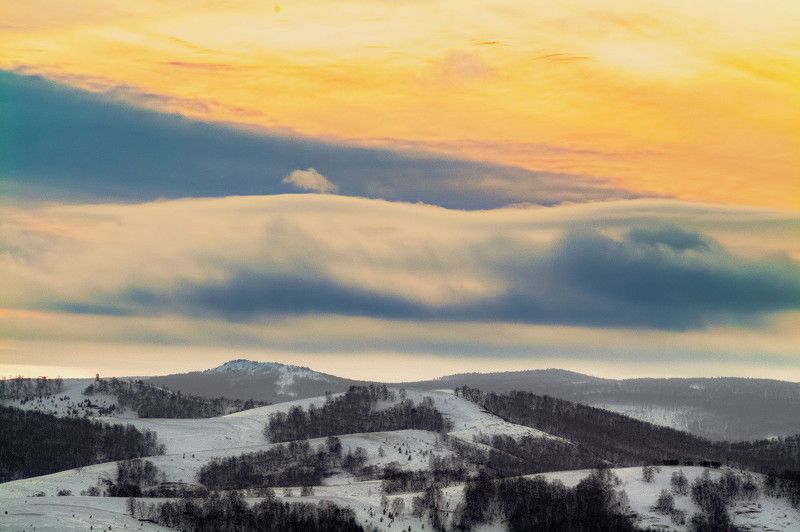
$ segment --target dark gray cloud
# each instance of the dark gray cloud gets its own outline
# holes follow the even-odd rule
[[[577,322],[594,325],[644,326],[672,329],[691,329],[722,321],[749,321],[767,313],[800,308],[800,267],[787,260],[751,260],[734,256],[722,247],[702,235],[675,228],[641,229],[630,230],[620,241],[595,233],[579,233],[566,236],[545,256],[529,265],[526,271],[518,272],[511,284],[515,289],[513,301],[538,301],[536,292],[525,288],[544,282],[560,290],[561,294],[551,291],[547,294],[547,304],[540,309],[556,321]]]
[[[341,285],[331,280],[306,273],[291,277],[284,275],[272,275],[264,272],[242,271],[234,274],[227,281],[220,283],[198,284],[184,283],[171,293],[156,292],[140,288],[131,289],[127,296],[132,304],[148,307],[175,309],[191,314],[221,315],[230,319],[247,319],[266,314],[290,315],[311,313],[360,315],[409,318],[421,316],[421,309],[416,303],[397,297]]]
[[[139,201],[166,198],[290,193],[294,190],[281,179],[297,168],[315,168],[337,185],[341,194],[401,201],[422,202],[454,208],[481,209],[522,202],[550,205],[564,202],[636,197],[635,194],[586,176],[532,172],[522,169],[435,156],[416,156],[388,150],[362,148],[246,130],[192,120],[130,106],[110,95],[84,92],[58,85],[39,77],[0,71],[0,123],[4,124],[0,150],[0,181],[4,194],[37,200]]]
[[[512,240],[486,242],[473,251],[484,258],[489,272],[507,287],[503,294],[462,303],[433,305],[399,295],[342,283],[313,268],[300,268],[292,275],[248,268],[232,271],[226,281],[202,283],[181,282],[173,288],[156,290],[140,287],[90,303],[73,304],[71,308],[102,309],[111,301],[119,301],[140,313],[167,312],[216,316],[232,320],[251,320],[273,315],[321,314],[352,315],[397,319],[508,322],[689,330],[727,321],[745,325],[769,313],[800,308],[800,267],[788,260],[753,260],[737,257],[709,238],[680,228],[662,227],[636,227],[617,239],[595,232],[568,233],[550,246],[536,247]]]

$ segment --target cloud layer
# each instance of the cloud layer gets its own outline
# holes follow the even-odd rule
[[[473,209],[492,208],[520,202],[548,205],[568,202],[636,197],[634,193],[613,187],[602,180],[585,176],[534,172],[512,167],[435,156],[356,147],[201,122],[123,104],[116,91],[106,94],[89,93],[57,85],[42,78],[0,71],[0,120],[5,126],[0,163],[0,181],[6,194],[23,199],[43,200],[142,201],[166,198],[275,194],[286,193],[285,176],[311,187],[303,190],[332,191],[328,181],[335,183],[339,192],[346,195],[435,204],[447,207]],[[302,168],[316,169],[319,177],[306,173],[292,174]],[[128,99],[137,97],[129,90],[121,95]]]
[[[543,209],[504,209],[480,212],[452,211],[434,207],[318,195],[292,195],[176,201],[134,205],[48,207],[8,213],[4,218],[2,271],[9,282],[5,299],[16,308],[84,314],[135,315],[169,314],[246,321],[307,314],[349,316],[420,321],[489,322],[687,330],[728,323],[751,325],[772,314],[800,309],[800,267],[790,256],[796,253],[800,221],[795,215],[722,210],[667,202],[628,202]],[[743,240],[735,231],[742,218],[749,218],[751,237]]]

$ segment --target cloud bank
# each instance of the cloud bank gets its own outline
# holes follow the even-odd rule
[[[71,201],[145,201],[167,198],[278,194],[287,192],[283,178],[302,168],[319,168],[341,194],[395,201],[421,202],[462,209],[488,209],[521,202],[548,205],[570,202],[631,198],[638,195],[611,185],[603,180],[589,176],[527,171],[519,168],[408,152],[364,148],[197,121],[131,106],[118,99],[113,90],[105,95],[67,88],[38,77],[0,71],[0,120],[5,126],[0,163],[0,181],[5,193],[17,199]],[[310,174],[300,174],[290,179],[309,184]],[[305,190],[321,191],[318,183]]]
[[[83,314],[134,315],[170,314],[244,321],[310,314],[424,321],[487,322],[680,330],[702,329],[717,324],[753,325],[771,314],[800,310],[800,267],[795,260],[800,224],[797,215],[730,211],[666,202],[627,202],[542,209],[503,209],[479,212],[453,211],[434,207],[318,195],[289,195],[161,202],[136,205],[63,206],[12,211],[4,216],[2,272],[9,282],[6,299],[13,307]],[[737,235],[737,224],[747,216],[752,230],[747,240]]]
[[[800,218],[797,214],[645,200],[526,209],[514,208],[474,211],[319,194],[290,195],[176,200],[134,204],[7,206],[0,212],[0,337],[0,368],[27,363],[100,365],[109,352],[130,353],[128,369],[167,360],[169,370],[203,367],[198,357],[215,363],[235,355],[344,367],[354,362],[385,378],[418,376],[406,368],[447,373],[455,366],[480,370],[525,368],[544,364],[609,375],[700,373],[797,377],[796,348],[800,339]]]

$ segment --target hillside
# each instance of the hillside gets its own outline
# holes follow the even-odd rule
[[[465,385],[489,392],[526,391],[542,395],[548,395],[621,413],[644,421],[672,427],[711,439],[737,441],[790,435],[800,433],[800,383],[774,380],[724,377],[716,378],[666,378],[604,379],[562,370],[531,370],[527,371],[479,374],[475,373],[452,375],[429,381],[408,383],[409,386],[428,388],[453,388]]]
[[[308,368],[271,362],[257,362],[238,358],[208,370],[161,376],[147,377],[148,382],[174,390],[210,398],[223,396],[231,399],[268,401],[272,403],[304,398],[321,396],[328,392],[336,393],[345,391],[352,385],[366,384],[362,382],[317,372]]]
[[[466,485],[473,486],[481,470],[492,478],[521,475],[528,471],[546,471],[541,478],[563,482],[564,488],[552,487],[558,493],[583,493],[591,478],[592,469],[546,469],[552,458],[547,451],[581,450],[575,460],[588,460],[588,468],[605,462],[613,468],[606,484],[599,487],[615,502],[604,511],[618,512],[635,526],[685,530],[691,517],[704,511],[690,493],[674,495],[675,516],[684,515],[685,523],[676,523],[672,515],[652,508],[662,489],[671,490],[672,474],[683,471],[689,484],[700,482],[705,474],[715,487],[718,479],[735,479],[738,488],[725,504],[725,514],[737,525],[773,530],[796,530],[800,524],[800,514],[766,476],[723,467],[719,469],[694,466],[662,466],[647,483],[641,467],[620,468],[586,432],[553,426],[553,434],[540,423],[518,424],[487,411],[480,405],[448,391],[375,387],[370,412],[389,412],[404,404],[434,407],[447,421],[447,428],[437,430],[405,429],[325,436],[285,443],[271,442],[264,438],[265,429],[276,414],[290,424],[303,412],[323,411],[326,404],[351,400],[349,393],[300,399],[205,419],[125,419],[140,431],[152,431],[166,448],[165,455],[147,457],[154,481],[136,481],[137,490],[143,490],[136,516],[148,515],[148,505],[161,503],[176,490],[204,490],[202,472],[217,460],[228,460],[233,472],[246,463],[245,456],[264,461],[270,453],[282,453],[284,463],[252,462],[253,466],[278,472],[283,468],[322,467],[322,480],[313,486],[283,485],[274,475],[262,477],[276,486],[271,490],[261,485],[260,475],[243,477],[252,487],[240,491],[245,510],[265,500],[305,503],[330,502],[352,514],[358,524],[366,529],[387,530],[449,530],[465,519],[462,506]],[[88,496],[95,489],[100,494],[119,485],[123,462],[111,462],[0,484],[0,529],[83,530],[89,528],[167,530],[155,523],[129,516],[125,497]],[[505,530],[502,515],[492,513],[480,530]],[[632,430],[663,430],[619,415]],[[748,481],[757,488],[756,496],[742,488]],[[504,463],[512,464],[510,473],[498,468]],[[338,432],[335,425],[325,425],[322,430]],[[688,442],[702,441],[687,435],[682,435]],[[616,416],[597,409],[597,416]],[[283,507],[275,506],[262,511],[277,511]],[[664,456],[673,450],[664,446]],[[496,438],[508,438],[501,445]]]
[[[456,374],[426,381],[395,383],[393,386],[427,390],[453,389],[464,385],[490,392],[523,391],[560,398],[621,413],[637,419],[682,430],[708,439],[738,441],[785,436],[800,433],[800,383],[764,379],[720,378],[606,379],[558,369],[546,369],[508,372]],[[252,399],[275,402],[319,396],[327,392],[340,393],[353,386],[367,383],[317,372],[305,367],[238,359],[209,370],[147,378],[149,382],[185,393],[214,398],[222,396],[234,399]]]

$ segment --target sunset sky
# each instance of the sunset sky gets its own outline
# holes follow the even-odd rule
[[[301,364],[343,376],[396,380],[459,372],[558,367],[604,376],[738,375],[800,380],[800,25],[800,3],[793,1],[475,1],[342,1],[338,2],[30,0],[0,6],[0,374],[148,374],[200,369],[239,357]]]

